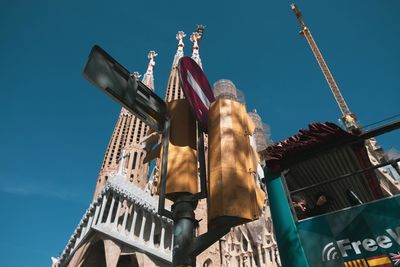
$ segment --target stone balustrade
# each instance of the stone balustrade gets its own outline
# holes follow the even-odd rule
[[[118,240],[140,251],[144,251],[151,256],[155,257],[167,262],[172,262],[173,221],[157,214],[158,200],[128,181],[122,176],[117,175],[108,181],[96,200],[95,199],[84,215],[59,258],[53,260],[53,267],[60,267],[65,265],[78,247],[83,243],[91,231],[96,231]]]

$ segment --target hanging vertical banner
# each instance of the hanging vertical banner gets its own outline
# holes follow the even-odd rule
[[[208,117],[208,113],[210,105],[215,99],[209,83],[203,71],[200,67],[192,58],[188,57],[182,57],[179,62],[179,71],[180,83],[184,93],[194,112],[196,118],[203,128],[203,130],[207,132]]]
[[[301,221],[297,224],[299,234],[303,248],[310,266],[331,267],[343,266],[347,267],[360,266],[377,266],[381,267],[394,266],[400,266],[400,196],[396,196],[389,198],[376,201],[309,219]]]

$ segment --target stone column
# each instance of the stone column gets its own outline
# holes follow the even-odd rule
[[[129,208],[128,203],[127,203],[125,208],[123,222],[121,228],[124,232],[125,235],[126,233],[126,225],[129,212]]]
[[[120,213],[121,205],[121,203],[122,205],[121,200],[119,196],[118,203],[118,204],[114,220],[113,224],[112,229],[116,231],[119,229],[117,229]]]
[[[112,196],[112,200],[110,208],[108,212],[107,220],[106,221],[106,225],[109,225],[111,221],[111,217],[112,215],[115,202],[115,198],[116,197]]]
[[[164,251],[165,249],[164,245],[165,233],[165,226],[166,228],[164,221],[161,219],[160,218],[161,224],[161,230],[160,245],[160,250]]]
[[[154,241],[154,237],[155,223],[154,216],[155,215],[151,214],[151,228],[149,240],[150,241],[150,245],[151,247],[155,247]]]
[[[142,243],[144,240],[143,241],[145,227],[146,221],[146,211],[145,213],[143,209],[143,214],[141,227],[139,237],[139,239]]]
[[[96,206],[95,211],[92,222],[90,223],[92,224],[88,224],[91,226],[96,224],[99,214],[101,208],[101,204],[99,202]],[[102,198],[104,199],[104,195]]]
[[[107,200],[110,195],[111,194],[105,194],[103,198],[102,204],[101,206],[101,210],[99,218],[99,222],[96,223],[96,220],[95,223],[95,224],[100,223],[101,223],[104,213],[104,211],[106,206]]]
[[[134,231],[137,219],[138,211],[139,207],[138,206],[133,204],[133,209],[134,215],[133,213],[133,218],[130,231],[129,234],[134,240],[135,238]]]

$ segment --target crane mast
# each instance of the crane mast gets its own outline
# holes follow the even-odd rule
[[[356,117],[355,114],[350,111],[344,98],[340,91],[338,86],[331,73],[328,66],[323,57],[310,31],[303,21],[301,12],[300,11],[295,4],[291,4],[291,8],[298,20],[300,24],[301,28],[300,34],[305,37],[317,61],[328,84],[334,96],[337,103],[342,114],[341,119],[347,129],[351,130],[361,128]]]

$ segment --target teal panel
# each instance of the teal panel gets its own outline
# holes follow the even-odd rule
[[[392,266],[391,264],[387,265],[371,265],[374,263],[391,261],[393,265],[400,265],[400,256],[398,255],[400,251],[400,196],[397,196],[369,203],[301,221],[297,223],[298,232],[300,237],[301,243],[310,266],[319,266],[323,267],[342,266],[347,262],[346,266],[355,260],[364,260],[372,266]]]

